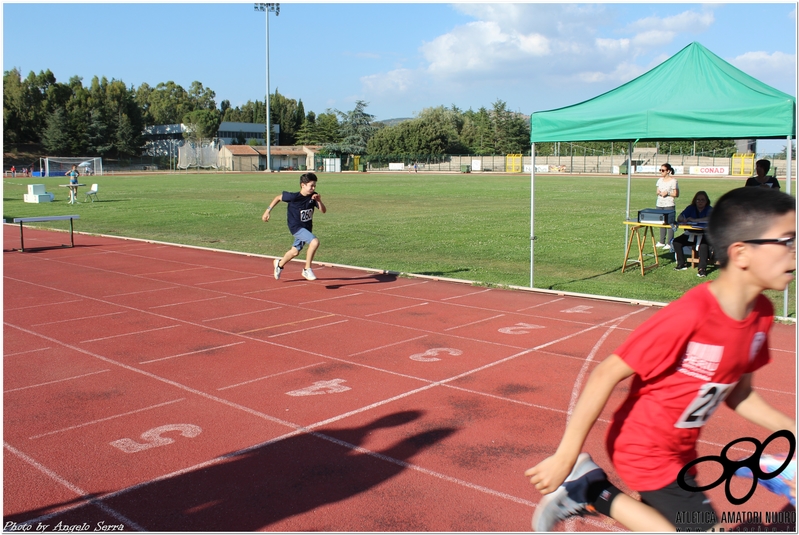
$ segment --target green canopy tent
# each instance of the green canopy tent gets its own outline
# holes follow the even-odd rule
[[[675,55],[644,74],[623,85],[589,100],[563,108],[533,113],[531,117],[531,228],[530,287],[533,287],[534,261],[534,238],[535,142],[614,141],[628,141],[631,155],[633,142],[645,141],[713,139],[788,138],[788,152],[796,132],[796,99],[761,82],[729,64],[698,43],[691,43]],[[626,215],[629,219],[632,165],[628,165],[628,178]],[[788,156],[787,189],[790,194],[791,160]]]

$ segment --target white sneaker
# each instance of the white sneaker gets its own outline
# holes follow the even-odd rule
[[[658,242],[656,243],[656,247],[661,248],[662,248],[666,245],[664,243]]]
[[[279,280],[282,270],[283,269],[279,267],[279,259],[275,259],[273,262],[274,268],[274,279]]]
[[[310,281],[316,280],[317,278],[311,268],[307,268],[302,270],[302,276],[306,279]]]
[[[592,461],[591,457],[586,453],[580,453],[573,469],[561,486],[551,493],[544,496],[537,505],[532,520],[532,530],[538,532],[551,531],[557,523],[569,517],[593,513],[592,508],[587,502],[587,491],[590,483],[606,478],[604,471]]]

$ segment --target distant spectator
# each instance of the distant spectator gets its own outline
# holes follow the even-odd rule
[[[747,179],[745,186],[757,186],[777,189],[781,189],[779,183],[775,176],[766,176],[770,169],[770,160],[762,159],[755,162],[755,167],[756,175]]]
[[[656,204],[657,208],[666,209],[670,209],[673,213],[671,221],[676,219],[675,199],[679,196],[679,188],[677,180],[674,177],[674,168],[668,163],[663,163],[660,168],[661,176],[656,183],[657,193],[657,199]],[[660,240],[655,246],[666,249],[671,249],[671,242],[674,236],[674,232],[672,228],[660,228]]]
[[[16,170],[15,166],[12,165],[11,170],[12,177],[16,177]]]

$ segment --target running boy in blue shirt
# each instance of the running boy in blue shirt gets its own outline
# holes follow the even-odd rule
[[[271,210],[281,201],[288,203],[287,214],[287,221],[289,229],[295,240],[292,247],[284,255],[281,259],[274,259],[274,279],[279,279],[282,271],[287,262],[298,256],[303,248],[307,245],[306,263],[301,275],[308,280],[317,280],[311,268],[313,258],[320,244],[319,239],[312,233],[314,208],[318,207],[322,213],[326,213],[326,207],[322,202],[319,194],[315,192],[318,177],[313,173],[306,173],[300,176],[300,184],[301,188],[299,192],[284,192],[274,198],[262,216],[264,222],[269,222]]]

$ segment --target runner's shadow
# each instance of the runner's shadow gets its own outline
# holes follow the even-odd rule
[[[324,287],[328,289],[341,289],[339,288],[358,285],[384,283],[397,281],[398,273],[392,272],[385,272],[362,277],[346,278],[331,278],[319,277],[319,280],[328,281],[332,281],[339,280],[348,282],[340,284],[328,284]],[[349,282],[351,281],[358,281],[356,282]]]
[[[386,416],[359,427],[320,430],[291,437],[261,446],[210,466],[141,486],[107,499],[103,503],[149,531],[220,532],[246,532],[265,529],[285,519],[317,510],[325,505],[344,501],[369,491],[370,497],[355,502],[354,507],[363,507],[374,500],[388,501],[395,490],[380,485],[404,472],[415,455],[452,435],[458,429],[441,427],[414,434],[403,433],[404,438],[376,451],[365,442],[379,441],[381,429],[403,426],[418,419],[424,414],[420,411],[405,411]],[[281,524],[273,528],[282,531],[339,531],[352,528],[324,515],[302,517],[298,523]],[[5,521],[22,522],[39,516],[42,509],[4,517]],[[368,453],[355,448],[360,445],[374,452]],[[80,511],[74,511],[69,515],[80,519]],[[57,524],[59,517],[49,519],[48,523]]]

